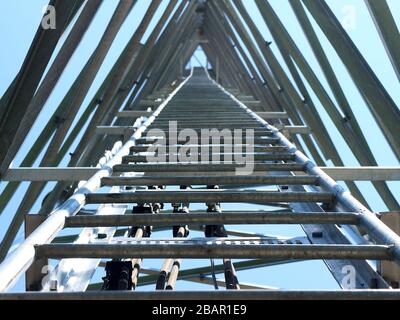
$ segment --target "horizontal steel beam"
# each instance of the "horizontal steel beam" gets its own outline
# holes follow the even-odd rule
[[[58,293],[53,292],[43,293],[20,293],[0,294],[0,300],[97,300],[128,300],[132,301],[149,300],[154,301],[177,300],[193,300],[206,301],[211,300],[218,301],[241,300],[346,300],[400,300],[400,290],[394,290],[378,289],[380,290],[329,290],[323,291],[301,290],[253,290],[187,291],[152,291],[148,292],[126,291],[98,291]]]
[[[211,115],[213,116],[212,120],[220,119],[224,121],[225,120],[234,117],[233,119],[238,120],[240,119],[253,120],[253,119],[241,111],[237,111],[231,107],[216,106],[211,108],[206,108],[203,106],[195,109],[181,108],[175,108],[169,111],[165,111],[158,120],[174,120],[175,116],[177,120],[182,120],[186,118],[193,121],[194,116],[202,120],[208,117],[206,115]]]
[[[240,121],[234,121],[236,120],[228,121],[222,121],[202,120],[198,119],[197,121],[192,121],[188,119],[183,119],[176,122],[178,129],[183,128],[196,129],[194,130],[209,128],[227,128],[231,129],[235,128],[240,129],[238,128],[250,127],[256,129],[263,129],[253,120],[246,120],[244,119]],[[174,120],[165,119],[167,120],[158,121],[150,128],[160,128],[158,127],[165,128],[163,127],[169,128],[170,125],[174,124]]]
[[[85,167],[69,168],[52,168],[48,167],[36,168],[24,168],[19,168],[9,169],[1,180],[10,182],[29,181],[83,181],[81,180],[87,181],[102,168]]]
[[[172,159],[176,159],[173,161],[183,162],[187,163],[187,157],[191,157],[195,159],[194,163],[200,162],[202,157],[206,157],[212,159],[212,161],[218,161],[230,163],[238,156],[242,157],[246,157],[248,159],[252,159],[252,161],[292,161],[295,159],[295,155],[290,153],[277,153],[273,154],[269,153],[224,153],[220,154],[214,153],[212,155],[209,153],[197,153],[189,154],[185,153],[177,154],[157,154],[153,153],[148,155],[129,155],[123,158],[123,162],[126,163],[136,162],[137,163],[151,163],[157,162],[157,159],[163,158],[163,161],[168,162]],[[181,157],[185,157],[185,161],[180,161]]]
[[[254,129],[251,133],[252,136],[257,137],[270,137],[272,134],[272,132],[266,130],[260,129]],[[190,129],[190,133],[196,133],[200,138],[202,133],[205,127],[210,127],[210,124],[205,124],[199,128],[194,128],[191,126],[187,124],[185,124],[186,129]],[[159,136],[164,137],[179,137],[179,136],[182,131],[174,131],[167,129],[169,130],[163,130],[163,134]],[[236,132],[232,132],[232,138],[239,137],[245,138],[246,136],[250,137],[250,133],[249,135],[244,128],[241,133]],[[224,130],[225,129],[231,130],[232,128],[229,123],[224,126]],[[122,134],[124,131],[121,129],[119,132]],[[116,129],[113,133],[117,133]],[[151,136],[158,136],[156,135],[148,135]],[[221,130],[221,129],[216,128],[216,129]],[[241,129],[240,127],[239,130]]]
[[[91,167],[63,168],[51,168],[46,167],[42,168],[17,168],[9,169],[1,181],[13,182],[22,181],[80,181],[89,179],[100,169]],[[335,180],[352,181],[400,181],[400,167],[322,167],[320,168]],[[276,170],[301,171],[298,165],[292,166],[288,164],[279,165],[275,168],[270,168],[271,171]],[[259,171],[269,171],[267,167],[274,165],[262,164],[258,164]],[[234,165],[221,165],[221,170],[225,172],[224,168],[229,167],[233,170],[237,167]],[[132,151],[145,151],[147,147],[133,147]],[[117,172],[121,172],[120,169],[131,170],[123,165],[117,168]],[[142,167],[138,167],[135,172],[147,171]],[[183,170],[187,168],[182,166]],[[288,182],[281,184],[290,184]],[[152,171],[154,168],[150,168]]]
[[[289,117],[287,113],[285,112],[258,112],[257,115],[266,120],[279,119],[288,119]]]
[[[281,128],[278,127],[278,130],[279,129],[284,133],[294,134],[307,135],[311,134],[311,131],[309,127],[307,126],[285,126]]]
[[[160,185],[164,186],[169,185],[180,185],[184,186],[201,185],[242,185],[246,184],[255,185],[313,185],[318,182],[318,176],[294,176],[290,175],[286,176],[243,176],[233,175],[231,176],[182,176],[168,177],[162,176],[140,177],[107,177],[102,180],[102,186],[129,186],[148,185],[146,186]]]
[[[64,168],[17,168],[9,169],[2,181],[14,182],[21,181],[85,181],[89,179],[101,169],[90,167]],[[333,167],[322,167],[320,168],[335,180],[354,181],[400,181],[400,167],[351,167],[347,168]],[[223,164],[217,165],[191,165],[161,164],[159,165],[120,165],[115,168],[115,172],[178,172],[183,171],[187,172],[194,171],[233,171],[240,166],[236,165],[227,165]],[[306,176],[298,177],[294,177],[284,181],[285,177],[242,177],[236,176],[238,180],[243,179],[244,181],[248,179],[248,183],[252,183],[259,179],[264,180],[259,184],[305,184],[311,183],[312,178]],[[255,171],[303,171],[303,166],[296,164],[255,164]],[[221,177],[225,184],[231,184],[228,177]],[[110,177],[104,181],[111,181],[121,179],[116,177]],[[200,181],[202,177],[195,177],[195,181]],[[140,183],[146,184],[145,179]],[[182,181],[190,178],[184,177]],[[137,178],[125,178],[130,179],[134,180]],[[212,179],[218,179],[216,176]],[[277,179],[277,183],[273,181]],[[196,185],[196,182],[191,183]]]
[[[219,172],[219,171],[232,172],[234,173],[237,168],[243,167],[242,165],[234,164],[193,164],[189,165],[177,164],[137,164],[133,165],[118,165],[114,167],[114,172],[122,173],[125,172],[158,172],[162,173],[169,172]],[[297,164],[272,164],[254,163],[254,171],[260,172],[265,171],[303,171],[305,166]]]
[[[400,167],[321,167],[321,169],[334,180],[345,181],[400,181]]]
[[[96,133],[98,134],[117,135],[133,135],[136,129],[137,128],[126,126],[98,126],[96,129]]]
[[[164,138],[159,136],[150,136],[139,139],[136,144],[146,144],[160,142],[164,142],[165,140],[165,145],[169,146],[170,141],[169,140],[166,136],[164,140]],[[254,137],[251,142],[254,144],[262,145],[277,144],[278,142],[275,138],[265,137]],[[179,141],[174,143],[172,144],[174,145],[187,145],[187,141]],[[212,142],[212,140],[218,137],[210,137],[205,143],[205,145],[209,145],[209,142]],[[229,139],[224,138],[224,142],[225,142]],[[244,143],[247,141],[243,141]]]
[[[246,190],[234,191],[215,190],[211,191],[156,191],[151,190],[147,191],[137,191],[133,193],[92,193],[86,195],[86,202],[89,204],[114,203],[152,203],[156,202],[169,203],[183,202],[184,203],[209,203],[211,202],[236,203],[240,202],[265,204],[273,202],[316,202],[331,203],[334,199],[333,193],[321,192],[287,192],[265,191],[250,191]]]
[[[230,130],[230,132],[234,133],[234,130],[238,130],[242,129],[243,131],[248,130],[257,130],[261,128],[257,123],[232,123],[234,124],[225,123],[215,124],[209,123],[185,124],[183,120],[182,122],[178,124],[177,130],[183,130],[187,129],[198,130],[204,130],[202,131],[209,130],[217,129],[220,131],[226,129]],[[165,132],[170,131],[171,127],[169,123],[163,123],[154,125],[151,129],[157,129],[161,130]]]
[[[207,127],[210,127],[211,123],[213,125],[215,124],[209,121],[206,123],[205,121],[204,123],[204,127],[198,128],[194,128],[194,125],[201,124],[203,125],[203,123],[199,121],[196,122],[193,126],[188,123],[187,121],[183,120],[182,122],[185,127],[199,134],[201,133],[203,129]],[[269,130],[266,130],[260,127],[256,127],[253,131],[255,136],[270,136],[274,134]],[[174,130],[171,127],[171,130],[167,130],[164,134],[166,136],[175,135],[179,135],[180,131]],[[224,124],[225,128],[230,129],[231,129],[231,124],[233,123],[227,122],[218,122],[218,124]],[[237,124],[242,124],[244,128],[245,127],[245,123],[239,121]],[[246,135],[246,131],[244,130],[240,133],[243,135],[241,136]],[[152,128],[157,127],[161,124],[159,123],[151,127]],[[237,131],[235,135],[240,136]],[[168,125],[168,121],[167,123],[163,123]],[[130,128],[132,127],[128,127],[126,128]]]
[[[147,106],[152,107],[159,104],[160,103],[158,100],[158,102],[154,100],[147,100],[143,99],[145,100],[141,100],[139,104],[142,106]]]
[[[327,224],[345,224],[356,225],[358,222],[358,215],[354,213],[335,213],[331,214],[321,213],[290,213],[254,212],[225,212],[218,214],[203,213],[177,214],[142,214],[122,215],[80,216],[67,217],[65,223],[65,227],[69,228],[92,227],[112,227],[141,225],[164,226],[171,226],[183,224],[201,224],[205,225],[226,224]]]
[[[1,180],[9,182],[30,181],[84,181],[88,180],[101,169],[90,167],[64,168],[52,168],[48,167],[38,168],[22,168],[13,168],[8,170]],[[321,169],[334,180],[345,181],[400,181],[400,167],[321,167]],[[183,171],[187,172],[194,171],[235,171],[239,166],[234,164],[206,165],[186,165],[172,164],[148,165],[120,165],[115,167],[115,172],[176,172]],[[255,164],[255,171],[303,171],[304,166],[297,164]],[[143,151],[143,147],[133,147],[132,150],[137,151]],[[272,177],[263,177],[263,179],[275,179]],[[282,183],[283,184],[290,184],[290,182]],[[118,178],[108,178],[112,180]],[[302,177],[304,180],[309,178]],[[248,177],[251,179],[257,179]]]
[[[216,244],[187,244],[183,243],[181,244],[106,244],[46,244],[35,247],[36,254],[36,258],[62,259],[81,258],[100,258],[121,259],[130,257],[151,258],[187,258],[191,259],[218,258],[247,259],[281,259],[296,260],[343,259],[366,260],[392,260],[393,256],[392,251],[390,246],[378,245],[290,245],[283,244],[277,245],[236,245],[226,244],[222,245]]]
[[[122,111],[117,113],[117,117],[124,118],[133,118],[135,119],[143,116],[148,117],[150,117],[152,114],[152,112],[142,111]]]
[[[207,149],[208,151],[212,148],[219,148],[219,150],[223,150],[231,147],[233,151],[235,147],[241,150],[245,149],[246,147],[250,147],[256,152],[285,152],[287,149],[281,146],[267,146],[257,145],[253,146],[244,144],[237,144],[233,145],[225,144],[212,144],[206,145],[193,144],[185,146],[189,147]],[[147,152],[152,145],[148,144],[146,145],[137,145],[131,148],[131,152],[134,153]],[[182,145],[169,145],[170,148],[175,147],[179,148]]]
[[[264,119],[287,119],[289,115],[285,112],[258,112],[257,114]],[[122,111],[117,113],[117,117],[124,118],[137,118],[141,116],[147,116],[151,115],[151,113],[142,111]],[[162,117],[169,114],[173,114],[167,110],[166,110],[162,113],[161,113],[160,117]],[[235,113],[243,115],[245,115],[245,113],[243,113],[240,109],[236,112],[233,110],[227,112]],[[178,107],[173,109],[174,114],[180,114],[177,111]],[[184,112],[182,114],[186,111],[188,114],[193,111],[183,109]],[[203,113],[204,111],[202,109],[197,111],[199,113]],[[214,109],[214,110],[223,114],[222,112],[217,109]]]
[[[175,122],[178,126],[182,124],[192,128],[192,126],[190,125],[203,124],[205,125],[210,124],[214,125],[219,124],[229,125],[230,124],[244,124],[242,125],[254,124],[259,125],[254,119],[248,118],[231,119],[225,116],[220,118],[209,118],[203,117],[205,118],[191,117],[189,116],[181,119],[165,118],[166,119],[161,118],[156,121],[152,126],[153,127],[160,125],[167,125],[171,122]],[[259,126],[259,130],[268,131]]]

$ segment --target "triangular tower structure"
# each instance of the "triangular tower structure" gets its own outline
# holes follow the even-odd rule
[[[69,298],[214,299],[399,298],[400,269],[399,202],[387,181],[399,180],[399,167],[379,167],[378,162],[321,39],[321,33],[330,44],[359,92],[397,162],[400,157],[400,112],[391,95],[373,71],[325,0],[287,0],[312,51],[305,54],[269,0],[253,0],[252,4],[273,38],[267,39],[253,17],[246,0],[152,0],[125,47],[94,95],[88,94],[117,37],[141,1],[127,0],[119,2],[98,44],[58,106],[52,106],[52,113],[28,150],[25,143],[77,49],[85,43],[85,35],[104,4],[102,0],[51,0],[21,69],[0,100],[0,173],[3,184],[0,197],[0,212],[17,202],[15,213],[10,220],[0,246],[0,298],[64,299]],[[312,269],[331,274],[335,289],[302,291],[273,287],[267,283],[269,269],[293,264],[292,273],[300,261],[316,261]],[[399,32],[387,1],[365,0],[396,74],[400,74]],[[371,210],[372,203],[355,181],[370,181],[390,213],[377,214]],[[327,118],[362,168],[345,168],[343,148],[326,124]],[[271,225],[297,225],[296,234],[268,235]],[[246,270],[261,271],[253,281],[243,281]],[[20,284],[25,273],[25,293],[16,293],[12,286]],[[11,164],[21,152],[25,156],[17,168]],[[15,241],[23,224],[26,240]],[[22,181],[31,182],[22,193],[19,187]],[[298,267],[305,277],[312,277],[305,267]],[[57,14],[56,27],[52,28],[52,13]],[[319,71],[310,62],[311,58],[317,63]]]

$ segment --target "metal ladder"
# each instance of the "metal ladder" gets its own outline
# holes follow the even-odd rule
[[[226,299],[383,298],[400,298],[400,292],[392,289],[380,275],[373,261],[390,260],[400,263],[400,238],[302,153],[277,129],[269,124],[229,92],[218,84],[202,69],[194,69],[189,77],[185,80],[167,97],[124,145],[117,143],[99,170],[89,181],[82,183],[74,195],[52,213],[0,266],[0,292],[7,292],[23,273],[42,266],[47,259],[60,260],[56,267],[43,279],[35,279],[44,285],[36,287],[37,292],[0,294],[0,298],[89,299]],[[291,291],[241,284],[239,270],[300,260],[320,260],[324,261],[335,279],[343,286],[344,271],[348,266],[356,271],[353,286],[348,290],[324,291]],[[224,225],[252,225],[287,224],[301,225],[307,236],[292,238],[276,238],[231,231]],[[182,259],[223,259],[223,265],[200,268],[197,272],[207,274],[224,272],[225,282],[209,277],[197,278],[180,268]],[[229,290],[193,291],[187,292],[175,291],[177,279],[191,279],[196,282],[225,287]],[[232,138],[204,139],[192,144],[175,138],[185,129],[184,133],[201,138],[202,130],[211,129],[233,133]],[[83,228],[74,243],[52,243],[62,229]],[[280,210],[223,210],[226,203],[237,204],[245,208],[247,204],[278,206]],[[108,271],[103,290],[94,290],[91,280],[96,270],[105,267]],[[159,272],[142,268],[143,259],[165,258]],[[141,280],[158,288],[152,292],[140,292],[134,290]],[[162,239],[152,236],[156,230],[174,230],[174,238]],[[131,132],[132,128],[110,127],[108,132],[119,133]],[[190,238],[191,230],[204,231],[204,238]],[[205,204],[204,210],[191,210],[190,204]],[[257,186],[279,186],[274,190],[256,190]],[[163,204],[173,204],[173,212],[163,210]],[[251,172],[237,171],[247,165],[251,166]],[[95,211],[83,210],[92,205],[100,205]],[[254,259],[234,263],[231,259]],[[152,156],[165,162],[151,162]],[[131,227],[121,234],[120,227]],[[148,276],[138,278],[141,272],[145,272]],[[136,209],[132,211],[129,204],[134,204]],[[232,160],[237,156],[242,162]]]

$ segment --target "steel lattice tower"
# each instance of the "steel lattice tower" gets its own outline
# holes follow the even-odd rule
[[[268,0],[253,0],[274,39],[266,39],[249,14],[242,0],[169,0],[162,11],[162,0],[152,0],[142,20],[102,84],[86,106],[84,101],[114,41],[131,12],[136,10],[137,0],[120,1],[96,48],[54,112],[18,168],[9,167],[78,47],[84,44],[84,36],[102,5],[102,0],[51,0],[49,4],[57,15],[57,27],[53,29],[40,26],[20,71],[0,100],[0,175],[6,184],[0,196],[0,213],[12,199],[18,198],[19,206],[2,241],[0,251],[0,299],[134,298],[139,299],[211,299],[399,298],[400,269],[399,204],[387,181],[399,180],[399,168],[379,166],[315,29],[316,23],[343,63],[396,157],[400,159],[400,112],[392,98],[324,0],[288,0],[298,21],[300,32],[304,32],[325,79],[319,77]],[[322,260],[341,289],[324,291],[289,291],[257,283],[241,283],[240,272],[310,260]],[[400,74],[399,32],[386,0],[365,0],[396,74]],[[345,168],[341,151],[328,131],[316,106],[317,99],[363,168]],[[370,211],[369,203],[354,181],[370,181],[389,210],[386,215]],[[272,236],[249,230],[269,225],[298,225],[305,232],[298,236]],[[185,68],[199,47],[205,54],[208,62],[204,67]],[[25,273],[26,293],[11,293],[12,287]],[[26,238],[15,250],[9,252],[23,223]],[[202,267],[182,268],[187,259],[205,262]],[[176,290],[180,280],[193,283],[191,291]],[[148,259],[163,259],[157,269],[145,267]],[[31,182],[25,194],[16,192],[22,180]],[[43,193],[50,180],[57,182],[49,194]],[[32,214],[33,206],[43,199],[39,213]],[[138,287],[152,284],[154,290],[143,292]],[[47,274],[42,271],[50,264],[49,260],[57,262]],[[209,285],[209,291],[196,290],[199,285]],[[233,230],[230,226],[242,226],[244,230]],[[68,166],[60,166],[68,158]],[[328,159],[335,166],[327,167]],[[149,28],[156,16],[156,24]],[[278,51],[285,65],[277,57]],[[345,181],[346,187],[336,181]]]

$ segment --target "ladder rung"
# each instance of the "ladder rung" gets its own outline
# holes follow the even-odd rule
[[[291,161],[295,160],[296,155],[292,153],[288,153],[266,154],[259,153],[255,154],[239,154],[240,157],[245,157],[252,158],[253,161]],[[208,156],[210,160],[224,161],[228,161],[232,162],[238,154],[219,154],[219,157],[217,158],[218,154],[212,154],[214,155],[206,154],[197,154],[193,155],[199,160],[194,161],[195,163],[200,161],[203,155]],[[155,157],[154,153],[153,155],[130,155],[123,157],[123,163],[135,162],[140,163],[153,162],[155,161],[148,161]],[[165,161],[169,162],[171,158],[171,155],[165,153]],[[173,156],[177,160],[183,155],[177,154]],[[157,155],[157,158],[161,157],[163,155]]]
[[[171,110],[165,109],[162,113],[161,112],[159,117],[161,118],[166,116],[175,117],[179,117],[190,116],[190,114],[194,115],[199,116],[203,115],[204,116],[208,114],[208,113],[222,115],[226,115],[226,117],[230,117],[240,115],[251,117],[249,114],[240,109],[235,109],[231,107],[229,109],[223,110],[222,108],[214,109],[206,109],[203,107],[194,109],[184,108],[185,109],[179,108],[172,108]]]
[[[122,111],[117,113],[117,117],[122,117],[127,118],[125,117],[132,118],[140,118],[138,117],[144,116],[148,117],[152,115],[152,112],[142,111]]]
[[[266,130],[255,129],[252,135],[255,137],[272,137],[273,135],[274,134],[270,131]],[[178,137],[180,133],[180,131],[170,131],[168,130],[164,132],[164,136],[167,137]],[[231,134],[232,138],[238,137],[240,138],[244,138],[248,135],[247,134],[246,130],[242,130],[241,134],[235,133],[234,132]],[[192,130],[201,138],[202,130],[204,129],[199,128],[195,129],[191,128],[189,129]],[[119,130],[120,133],[125,133],[126,131]],[[114,133],[118,133],[116,129]]]
[[[96,129],[96,133],[98,134],[117,135],[123,135],[128,134],[132,135],[135,131],[135,128],[131,126],[98,126]]]
[[[121,259],[134,257],[155,259],[160,258],[185,258],[192,259],[217,258],[248,259],[272,259],[295,260],[305,260],[328,259],[333,260],[342,259],[365,260],[392,260],[393,258],[391,247],[384,245],[290,245],[283,244],[275,245],[240,245],[226,244],[222,245],[218,244],[186,244],[183,242],[180,244],[151,244],[147,245],[143,244],[51,244],[36,246],[36,258],[62,259],[83,258],[106,258]]]
[[[265,137],[266,138],[255,137],[253,141],[254,144],[277,144],[281,141],[280,140],[279,138],[275,138]],[[155,142],[165,140],[161,138],[163,137],[143,137],[145,138],[140,138],[136,140],[136,143],[139,144],[146,144],[150,142]],[[186,142],[179,142],[179,140],[176,144],[180,145],[184,145],[188,143]],[[212,139],[213,138],[208,139],[211,141]]]
[[[153,122],[152,127],[160,126],[164,126],[168,127],[172,122],[176,122],[177,127],[184,126],[187,128],[193,128],[193,126],[203,125],[212,126],[221,125],[225,126],[236,125],[256,125],[260,130],[263,129],[260,125],[260,123],[253,119],[243,120],[231,120],[227,118],[223,119],[216,119],[212,120],[208,119],[200,119],[186,118],[181,120],[177,119],[176,120],[172,119],[159,119]],[[265,132],[266,131],[264,127]]]
[[[251,107],[258,106],[262,106],[261,102],[259,101],[250,101],[242,100],[241,102],[245,104],[246,106]]]
[[[253,117],[246,113],[240,112],[233,113],[227,112],[210,112],[204,113],[204,112],[196,114],[196,111],[191,112],[182,112],[174,114],[170,113],[161,113],[157,119],[157,120],[172,121],[179,121],[192,120],[194,119],[193,114],[195,114],[197,119],[201,121],[209,119],[208,115],[211,114],[213,120],[220,119],[225,122],[227,119],[244,120],[255,120]]]
[[[176,128],[179,130],[189,129],[196,130],[208,130],[217,129],[220,131],[224,129],[228,129],[232,131],[232,133],[234,129],[242,129],[243,133],[247,130],[255,130],[263,128],[257,123],[253,123],[252,121],[252,123],[234,124],[195,124],[189,125],[189,127],[183,123]],[[162,131],[167,132],[169,131],[171,127],[167,124],[155,124],[148,129],[153,130],[164,130]]]
[[[92,193],[86,195],[86,202],[89,204],[112,203],[152,203],[156,202],[169,203],[183,202],[184,203],[208,203],[212,202],[235,203],[241,202],[266,204],[272,202],[314,202],[331,203],[334,199],[333,193],[325,192],[288,192],[266,191],[249,191],[245,190],[235,191],[215,190],[211,191],[207,190],[201,191],[159,191],[150,190],[146,191],[137,191],[133,193]]]
[[[235,145],[221,144],[219,145],[216,144],[212,145],[187,145],[187,147],[200,148],[206,148],[210,149],[215,148],[220,148],[220,150],[227,149],[225,148],[231,147],[233,151],[235,147],[237,148],[241,148],[241,150],[244,148],[248,147],[251,145]],[[251,146],[255,150],[253,151],[268,152],[284,152],[288,149],[282,146],[260,146],[254,145],[256,146]],[[131,148],[130,150],[132,153],[147,152],[148,152],[148,150],[152,145],[148,144],[146,145],[138,145]],[[178,148],[183,145],[169,145],[169,147],[176,147]]]
[[[140,103],[140,105],[145,106],[153,106],[158,104],[160,103],[154,100],[141,100]]]
[[[241,212],[224,212],[217,214],[204,213],[176,214],[142,214],[120,215],[103,215],[87,216],[81,215],[66,218],[65,227],[79,228],[88,227],[110,227],[142,225],[161,226],[171,226],[183,224],[194,225],[233,224],[237,225],[242,224],[339,224],[358,225],[358,214],[354,213],[296,213],[250,212],[243,211]]]
[[[257,127],[253,129],[255,135],[257,134],[261,136],[262,134],[265,136],[270,136],[273,134],[272,131],[266,129],[261,127]],[[166,131],[165,134],[169,136],[170,132],[175,135],[177,135],[181,132],[180,131],[172,130],[173,129]],[[186,128],[194,131],[198,133],[202,133],[200,132],[204,129],[202,128],[200,128],[186,127]],[[245,135],[246,133],[247,132],[243,130],[241,135]],[[228,129],[230,128],[228,127],[224,127]],[[209,123],[208,126],[209,127],[210,127]],[[154,127],[156,127],[155,125]],[[151,127],[150,129],[152,129]]]
[[[241,176],[234,175],[230,176],[186,176],[164,177],[159,176],[143,177],[106,177],[102,179],[102,186],[133,186],[148,185],[146,186],[160,185],[164,186],[169,185],[187,186],[196,185],[234,185],[238,184],[265,185],[315,185],[318,181],[318,176],[290,176],[292,175],[284,176]]]
[[[258,112],[257,115],[264,119],[288,119],[289,117],[287,113],[285,112]]]
[[[260,122],[254,118],[246,114],[243,114],[243,117],[231,117],[224,115],[215,115],[211,112],[201,117],[180,116],[174,117],[162,117],[164,116],[157,117],[153,124],[159,124],[163,123],[168,124],[172,121],[177,123],[177,125],[184,124],[184,125],[191,124],[202,123],[219,124],[221,123],[226,124],[255,123],[259,124]],[[208,115],[214,116],[209,119]]]
[[[117,165],[113,167],[113,171],[117,173],[134,172],[197,172],[201,171],[206,172],[230,172],[235,173],[235,170],[242,167],[236,164],[198,164],[194,165],[172,164],[138,164],[132,165],[126,164],[128,165]],[[254,163],[254,171],[260,172],[277,171],[304,171],[305,168],[303,164],[291,163],[276,164]]]
[[[285,133],[286,132],[290,134],[299,134],[306,135],[311,133],[311,131],[309,127],[307,126],[284,126],[280,128],[280,131]]]
[[[186,112],[180,112],[176,114],[161,114],[153,123],[164,123],[168,124],[172,121],[178,124],[185,124],[187,123],[192,124],[196,124],[197,122],[206,123],[208,118],[209,123],[215,124],[224,123],[232,123],[249,122],[256,123],[260,125],[259,121],[253,117],[245,113],[229,113],[228,111],[224,112],[223,111],[217,112],[203,110],[203,113],[198,113],[197,114],[195,110]]]

